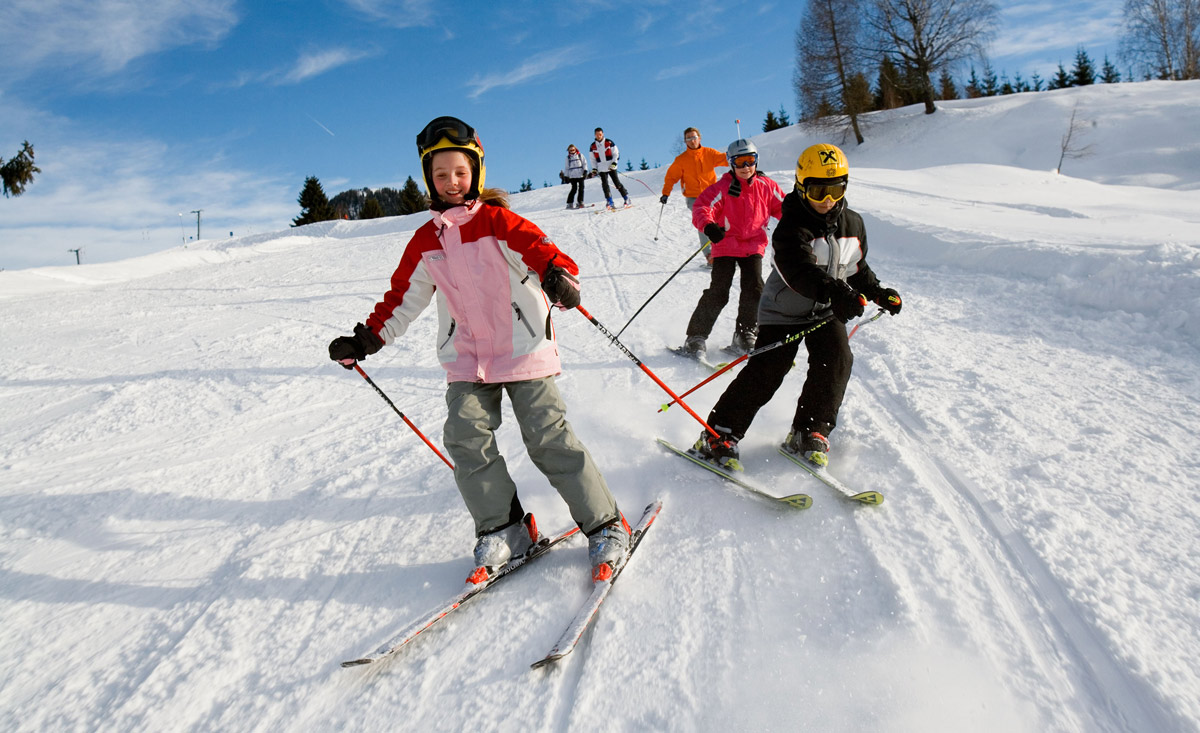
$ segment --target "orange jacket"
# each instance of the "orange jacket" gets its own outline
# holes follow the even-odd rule
[[[687,149],[677,157],[667,170],[661,195],[669,195],[676,184],[682,179],[684,196],[688,198],[696,198],[708,187],[717,182],[715,168],[729,165],[724,154],[713,148],[702,147],[695,149]]]

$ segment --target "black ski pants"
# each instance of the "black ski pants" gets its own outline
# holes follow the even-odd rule
[[[703,292],[688,324],[686,335],[708,337],[720,313],[728,302],[735,270],[741,268],[740,291],[736,327],[739,331],[753,333],[757,325],[758,306],[764,284],[762,276],[762,255],[752,255],[745,257],[713,257],[710,286]]]
[[[576,193],[578,193],[578,200],[579,204],[584,204],[584,178],[568,178],[571,187],[566,202],[570,206],[575,200]]]
[[[844,323],[834,319],[797,341],[751,357],[735,379],[721,396],[708,417],[709,426],[728,428],[734,437],[740,440],[745,435],[758,411],[773,397],[791,368],[802,340],[808,351],[808,368],[791,426],[796,431],[816,431],[828,436],[835,426],[851,371],[853,360]],[[757,343],[759,348],[779,342],[813,324],[797,325],[764,325],[760,327]]]
[[[611,176],[612,183],[621,194],[623,198],[627,198],[628,194],[626,189],[620,181],[616,170],[604,171],[598,173],[601,183],[604,195],[606,199],[611,199],[611,194],[609,180]]]

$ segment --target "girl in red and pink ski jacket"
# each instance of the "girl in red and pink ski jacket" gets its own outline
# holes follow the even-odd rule
[[[547,299],[541,288],[540,276],[553,264],[577,276],[577,264],[560,251],[536,225],[507,209],[474,201],[442,211],[431,211],[432,219],[416,231],[391,279],[391,286],[365,324],[387,345],[404,334],[412,320],[436,297],[438,320],[437,354],[450,382],[463,381],[493,383],[539,378],[558,374],[561,366]]]

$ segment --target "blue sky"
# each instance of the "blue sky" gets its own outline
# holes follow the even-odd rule
[[[6,52],[0,75],[0,157],[9,158],[26,138],[34,144],[42,173],[20,198],[0,199],[0,269],[74,263],[68,249],[83,248],[83,262],[109,261],[177,246],[196,234],[196,208],[204,240],[284,229],[300,211],[296,199],[306,176],[316,175],[330,196],[346,188],[400,186],[409,175],[421,182],[413,140],[426,121],[443,113],[459,116],[479,129],[487,155],[488,184],[514,190],[525,180],[555,183],[567,144],[585,145],[598,125],[619,144],[624,160],[666,165],[679,149],[682,128],[697,125],[709,146],[723,149],[735,136],[735,118],[746,136],[760,131],[765,112],[783,107],[794,120],[794,40],[801,2],[563,0],[559,2],[438,3],[431,0],[155,0],[6,0],[0,4],[0,45]],[[988,54],[996,70],[1049,77],[1060,61],[1069,68],[1080,44],[1099,62],[1106,53],[1116,61],[1121,2],[999,3],[1002,24]],[[599,199],[598,187],[589,186],[589,202]]]

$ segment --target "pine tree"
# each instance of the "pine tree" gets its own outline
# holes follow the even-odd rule
[[[852,110],[857,114],[863,114],[872,110],[872,106],[874,101],[869,82],[863,72],[857,72],[848,78],[843,101],[844,105],[843,114],[848,114]]]
[[[780,128],[790,126],[790,119],[785,110],[785,109],[782,103],[777,116],[778,123]]]
[[[1103,62],[1100,81],[1107,84],[1118,83],[1121,81],[1121,76],[1117,69],[1110,61],[1106,53]]]
[[[1053,79],[1050,80],[1047,88],[1051,90],[1067,88],[1071,85],[1071,81],[1070,77],[1060,62],[1058,66],[1057,71]]]
[[[1095,83],[1095,75],[1093,63],[1086,51],[1082,46],[1078,46],[1074,67],[1071,72],[1070,82],[1071,86],[1087,86]]]
[[[400,192],[401,214],[410,214],[428,210],[429,208],[429,200],[421,190],[418,185],[410,175],[406,181]]]
[[[939,98],[942,100],[952,100],[959,99],[958,91],[948,69],[943,68],[939,77]]]
[[[533,190],[531,179],[527,179],[522,182],[518,192],[527,192]]]
[[[1016,93],[1013,84],[1009,81],[1005,72],[1002,72],[1000,78],[999,95],[1010,95]]]
[[[1039,92],[1043,90],[1043,80],[1037,72],[1034,72],[1031,77],[1031,82],[1030,91]]]
[[[901,89],[901,81],[900,74],[891,58],[885,56],[880,63],[875,98],[875,108],[880,110],[898,108],[908,103]]]
[[[336,215],[318,179],[314,175],[306,178],[304,186],[298,198],[298,202],[302,209],[301,215],[293,220],[293,226],[300,226],[321,221],[333,219]]]
[[[366,220],[384,217],[384,212],[379,200],[372,196],[366,200],[359,214],[359,219]]]
[[[762,128],[762,132],[768,132],[777,129],[780,127],[779,123],[772,110],[768,110]]]
[[[983,85],[981,90],[984,96],[989,97],[995,96],[999,93],[1000,88],[996,74],[989,62],[985,60],[983,63]]]
[[[639,170],[648,170],[651,168],[643,156],[640,163]]]
[[[983,93],[981,87],[981,83],[972,64],[968,79],[964,89],[967,98],[972,99],[982,97]]]
[[[0,178],[2,178],[2,188],[4,197],[19,196],[24,192],[26,187],[33,179],[35,173],[40,173],[41,169],[34,165],[35,156],[33,146],[26,140],[17,154],[6,162],[0,157]]]
[[[634,170],[633,165],[631,160],[627,160],[626,169],[627,172],[630,172]]]

